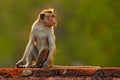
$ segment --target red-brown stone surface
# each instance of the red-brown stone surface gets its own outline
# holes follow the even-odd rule
[[[76,66],[71,67],[67,66],[67,67],[62,66],[62,67],[46,68],[0,68],[0,80],[120,80],[120,68],[118,67],[111,68],[109,67],[105,68],[95,67],[74,67]]]

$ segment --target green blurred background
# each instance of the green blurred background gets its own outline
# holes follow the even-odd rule
[[[55,61],[55,64],[60,65],[73,65],[88,66],[86,65],[93,66],[120,66],[120,0],[0,0],[0,67],[14,67],[16,62],[21,58],[24,52],[24,50],[27,44],[31,27],[31,26],[36,19],[39,13],[42,9],[45,9],[50,7],[55,8],[55,10],[57,14],[58,26],[55,30],[56,35],[57,53]]]

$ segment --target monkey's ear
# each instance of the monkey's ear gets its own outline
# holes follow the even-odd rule
[[[45,16],[45,14],[40,14],[40,19],[43,20]]]

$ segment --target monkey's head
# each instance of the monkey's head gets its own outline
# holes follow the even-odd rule
[[[39,16],[39,20],[46,26],[49,27],[54,26],[54,28],[57,24],[56,17],[54,10],[55,9],[46,9],[42,11]]]

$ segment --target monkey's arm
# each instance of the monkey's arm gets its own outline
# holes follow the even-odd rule
[[[45,64],[47,67],[51,67],[52,66],[54,62],[55,52],[56,48],[55,41],[55,36],[54,35],[50,35],[48,38],[49,46],[50,49],[47,60],[46,60]]]
[[[21,60],[19,60],[16,64],[16,66],[23,65],[23,64],[26,60],[26,59],[30,54],[32,51],[34,46],[34,42],[35,38],[34,35],[31,35],[29,41],[27,45],[23,56]]]
[[[29,56],[33,49],[34,45],[34,38],[33,34],[30,38],[30,39],[26,47],[24,54],[22,58],[22,60],[25,60],[27,56],[28,57]]]
[[[48,40],[50,49],[49,53],[48,58],[51,57],[54,52],[56,48],[55,41],[55,36],[51,35],[48,37]]]

